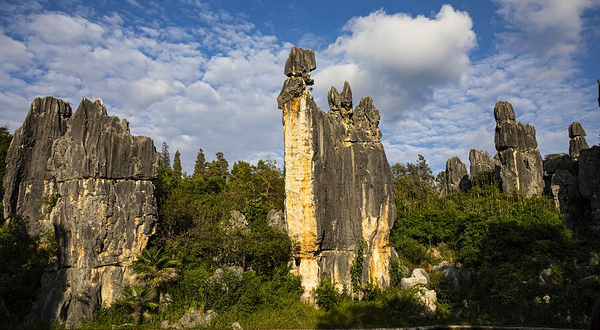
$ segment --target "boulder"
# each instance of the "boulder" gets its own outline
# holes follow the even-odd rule
[[[423,285],[421,286],[429,287],[430,282],[430,278],[427,272],[422,268],[415,268],[412,273],[411,277],[407,278],[402,278],[400,284],[403,289],[410,289],[417,285]]]
[[[435,313],[437,308],[436,304],[437,300],[437,295],[435,291],[433,290],[425,289],[421,289],[417,292],[417,296],[418,300],[422,303],[425,308],[425,313],[431,315]]]
[[[466,284],[470,282],[470,272],[465,268],[460,265],[446,261],[442,261],[440,264],[433,266],[432,273],[442,273],[445,279],[451,283],[456,288],[460,287],[460,285]]]

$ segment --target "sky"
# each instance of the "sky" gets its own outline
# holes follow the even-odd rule
[[[69,101],[74,111],[83,97],[103,100],[109,114],[128,119],[132,134],[150,136],[160,151],[162,142],[169,144],[171,156],[179,149],[184,170],[191,174],[199,147],[211,161],[217,151],[223,152],[230,165],[241,159],[253,163],[260,159],[274,159],[283,168],[283,128],[276,98],[285,79],[283,68],[292,45],[316,50],[317,69],[312,73],[315,83],[312,93],[321,109],[328,112],[326,92],[333,85],[340,89],[346,79],[352,86],[355,105],[362,96],[371,96],[381,113],[382,138],[389,164],[415,162],[421,153],[436,173],[444,169],[446,160],[457,155],[468,165],[469,149],[481,149],[495,155],[493,105],[501,99],[512,103],[519,121],[535,125],[541,155],[568,151],[567,125],[576,120],[583,124],[589,145],[600,143],[600,112],[596,79],[600,78],[600,0],[534,0],[382,1],[178,0],[166,1],[0,0],[0,123],[12,132],[21,125],[34,97],[51,95]]]

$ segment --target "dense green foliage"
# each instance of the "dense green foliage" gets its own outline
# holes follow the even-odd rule
[[[599,270],[597,264],[598,239],[588,232],[590,224],[581,219],[572,229],[567,228],[551,200],[547,196],[526,198],[514,193],[500,193],[492,172],[479,174],[472,189],[443,196],[434,183],[424,159],[420,158],[417,164],[395,165],[397,220],[391,234],[391,242],[400,254],[402,265],[428,268],[444,260],[462,264],[470,273],[470,283],[456,289],[438,276],[433,279],[438,298],[438,316],[450,322],[469,322],[503,324],[556,325],[583,326],[594,300],[600,297]],[[550,270],[550,278],[542,282],[540,272]],[[542,301],[545,296],[549,297],[550,303]]]

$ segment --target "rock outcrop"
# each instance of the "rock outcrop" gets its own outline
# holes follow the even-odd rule
[[[570,141],[569,142],[569,154],[572,160],[577,160],[579,157],[581,149],[588,149],[589,147],[585,138],[586,133],[581,124],[577,122],[573,122],[568,129]]]
[[[496,173],[503,191],[520,191],[524,196],[529,197],[539,195],[542,193],[544,185],[543,178],[543,167],[542,158],[539,151],[535,135],[535,128],[531,125],[519,123],[515,119],[515,114],[511,104],[504,101],[500,101],[495,104],[494,113],[496,122],[495,137],[495,145],[497,152],[495,159],[496,165]]]
[[[28,231],[31,235],[37,234],[44,229],[51,230],[52,226],[48,214],[48,199],[45,200],[44,181],[51,176],[45,164],[51,155],[53,142],[66,133],[68,121],[73,113],[68,103],[52,97],[44,98],[37,98],[31,103],[29,111],[22,126],[15,131],[12,141],[6,156],[6,169],[4,183],[5,194],[3,199],[4,213],[7,217],[17,216],[26,224]]]
[[[471,181],[476,177],[478,173],[486,171],[494,170],[494,164],[488,152],[483,150],[471,149],[469,153],[470,171]]]
[[[285,152],[285,215],[289,233],[294,245],[295,272],[302,277],[303,297],[307,302],[314,302],[314,291],[323,275],[327,274],[340,288],[352,289],[350,270],[352,263],[361,263],[363,284],[373,279],[381,285],[389,284],[389,264],[395,253],[389,243],[389,232],[395,220],[395,212],[392,175],[380,140],[381,134],[378,127],[380,116],[371,98],[365,96],[353,110],[351,86],[346,82],[341,94],[333,86],[327,94],[331,112],[325,113],[319,109],[307,87],[313,83],[309,73],[317,67],[313,51],[293,47],[285,66],[285,73],[288,77],[278,97],[278,106],[283,112]]]
[[[4,183],[7,193],[5,205],[10,213],[26,222],[31,234],[46,229],[53,230],[58,244],[58,262],[44,274],[39,295],[30,316],[31,321],[66,322],[67,326],[76,326],[82,318],[91,316],[93,311],[100,306],[107,307],[120,296],[121,287],[130,277],[128,267],[142,251],[154,230],[157,213],[152,180],[158,174],[158,157],[151,138],[131,136],[127,121],[108,116],[101,100],[93,102],[84,98],[74,115],[66,102],[49,97],[34,100],[23,126],[17,130],[9,151],[7,173]]]
[[[466,166],[460,159],[459,157],[454,157],[447,160],[446,165],[445,173],[446,185],[446,193],[459,190],[467,190],[470,186],[470,182],[469,177]]]

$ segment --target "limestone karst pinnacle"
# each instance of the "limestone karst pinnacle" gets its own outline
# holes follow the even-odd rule
[[[42,278],[40,291],[29,318],[33,322],[65,322],[68,327],[77,326],[82,319],[90,317],[98,307],[107,307],[119,297],[123,286],[130,277],[128,267],[145,247],[150,235],[154,232],[157,212],[152,180],[158,175],[158,157],[151,138],[130,135],[128,121],[108,116],[104,104],[99,100],[93,102],[84,98],[74,114],[67,102],[50,97],[34,99],[22,127],[16,130],[6,158],[7,168],[4,184],[6,191],[4,202],[6,214],[14,217],[13,221],[24,221],[31,235],[45,230],[53,232],[59,248],[58,259],[52,267],[46,270]]]
[[[294,254],[294,272],[300,275],[306,301],[314,303],[314,290],[323,276],[328,275],[340,290],[352,291],[350,268],[352,263],[363,260],[362,283],[366,283],[372,279],[385,286],[389,284],[389,264],[395,253],[389,243],[389,233],[393,225],[396,213],[393,198],[393,184],[391,172],[380,140],[381,134],[378,126],[380,119],[379,113],[370,97],[362,98],[356,108],[352,110],[352,94],[350,84],[345,82],[341,95],[334,86],[328,92],[328,102],[331,110],[328,114],[319,109],[307,87],[313,83],[308,74],[317,67],[313,51],[292,47],[284,72],[288,76],[278,98],[278,106],[282,111],[284,127],[285,179],[285,212],[289,235],[296,247]],[[357,255],[363,245],[362,255]]]

